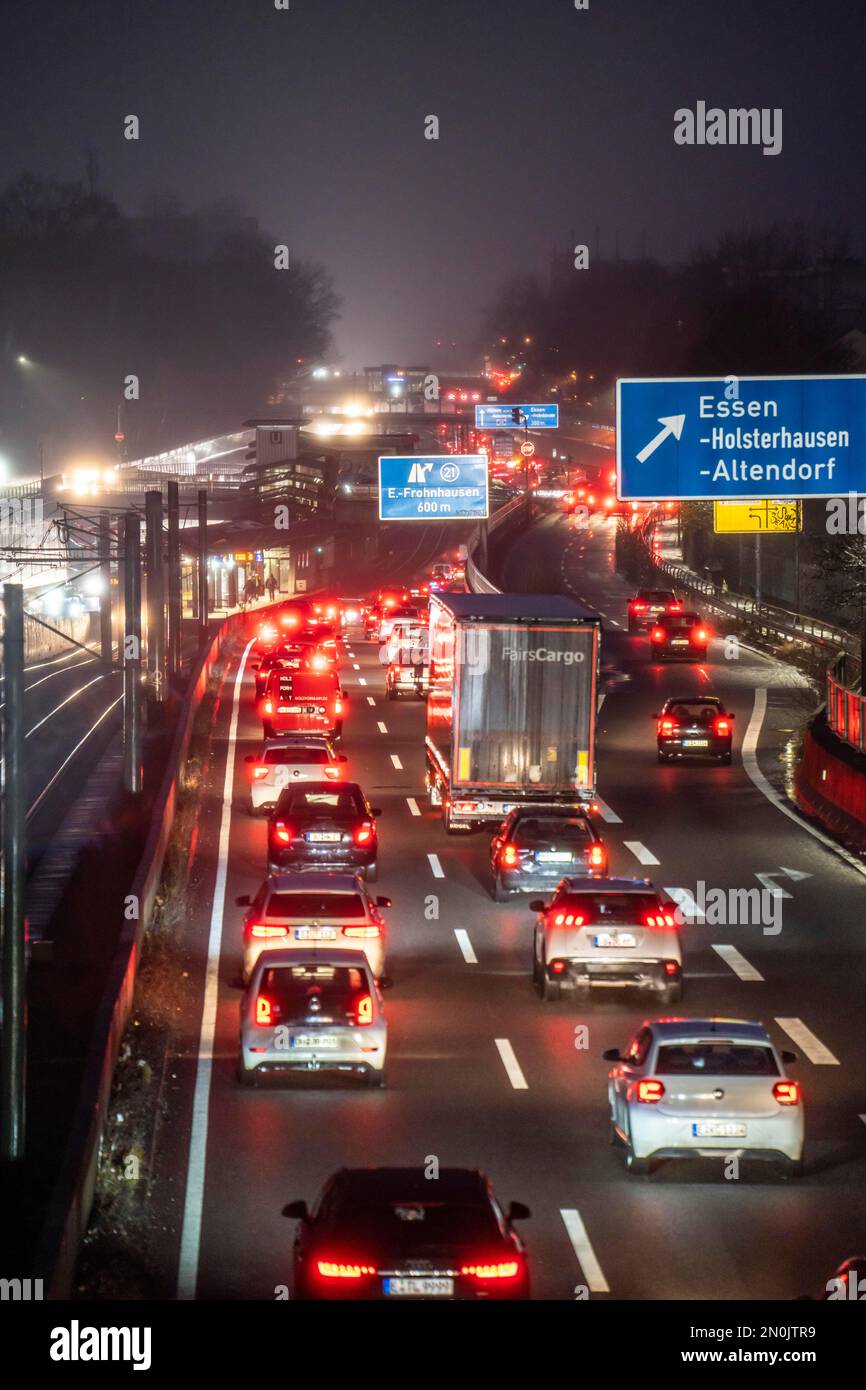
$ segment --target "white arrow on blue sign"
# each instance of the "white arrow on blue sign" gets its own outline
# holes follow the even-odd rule
[[[623,379],[616,381],[617,493],[621,500],[690,500],[743,499],[782,496],[792,499],[816,498],[866,492],[866,376],[834,376]]]
[[[379,461],[379,517],[383,520],[441,521],[485,518],[489,515],[487,459],[485,455],[449,455],[440,456],[380,456]]]

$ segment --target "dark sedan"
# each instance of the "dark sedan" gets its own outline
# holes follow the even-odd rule
[[[683,696],[667,699],[660,713],[651,716],[657,721],[657,738],[658,760],[662,763],[696,756],[713,758],[730,764],[732,755],[732,731],[734,715],[726,710],[720,698],[713,696]]]
[[[343,783],[337,786],[333,782],[321,781],[284,789],[268,821],[268,873],[273,874],[289,869],[352,869],[373,882],[377,875],[378,840],[375,823],[382,810],[371,807],[358,783]]]
[[[608,867],[608,854],[603,842],[584,811],[578,806],[528,806],[514,808],[490,843],[492,895],[496,901],[505,901],[514,893],[548,888],[558,883],[563,874],[606,874]]]

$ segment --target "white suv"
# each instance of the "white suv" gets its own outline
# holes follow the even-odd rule
[[[563,877],[549,903],[536,899],[529,904],[531,910],[539,914],[534,928],[533,981],[542,1000],[558,1000],[563,989],[587,990],[591,987],[633,987],[654,991],[664,1005],[682,998],[682,961],[679,932],[681,914],[673,902],[662,899],[648,879],[581,877]]]
[[[314,735],[304,736],[265,740],[261,755],[248,755],[244,760],[250,767],[250,810],[252,814],[273,811],[283,789],[295,783],[327,780],[337,782],[343,777],[341,765],[347,762],[346,755],[336,753],[329,739]]]

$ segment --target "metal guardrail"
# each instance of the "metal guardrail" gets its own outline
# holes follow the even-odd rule
[[[481,528],[479,527],[469,545],[469,556],[467,560],[465,574],[467,584],[471,592],[495,594],[502,592],[479,568],[474,558],[481,544]],[[498,508],[490,518],[487,525],[488,536],[520,511],[526,508],[528,499],[524,496],[520,496]]]
[[[866,753],[866,698],[859,687],[845,683],[845,653],[841,651],[826,673],[826,710],[828,726],[836,736],[861,753]]]

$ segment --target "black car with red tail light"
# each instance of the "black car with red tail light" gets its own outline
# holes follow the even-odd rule
[[[377,875],[378,840],[375,821],[382,811],[370,805],[360,786],[351,782],[320,781],[289,787],[282,791],[268,822],[268,873],[273,874],[289,869],[352,869],[373,882]]]
[[[732,755],[733,714],[726,710],[720,698],[715,696],[684,696],[668,698],[660,712],[651,716],[656,720],[658,759],[661,763],[694,757],[708,757],[730,764]]]
[[[695,611],[685,611],[681,613],[666,614],[649,628],[652,660],[676,658],[705,661],[710,635],[709,629],[699,613]]]
[[[529,1270],[526,1249],[513,1223],[530,1217],[529,1207],[514,1201],[505,1212],[499,1204],[487,1177],[477,1169],[440,1168],[434,1182],[429,1180],[424,1168],[390,1168],[340,1169],[328,1181],[311,1211],[303,1200],[284,1206],[282,1215],[299,1222],[294,1245],[294,1298],[302,1300],[386,1300],[391,1301],[520,1300],[529,1298]]]
[[[583,808],[578,806],[529,804],[516,807],[507,817],[491,842],[490,857],[493,896],[496,901],[505,901],[514,893],[554,887],[563,874],[606,874],[608,870],[608,853],[603,841]]]
[[[627,605],[628,633],[638,632],[665,617],[682,613],[685,606],[672,589],[639,589]]]

